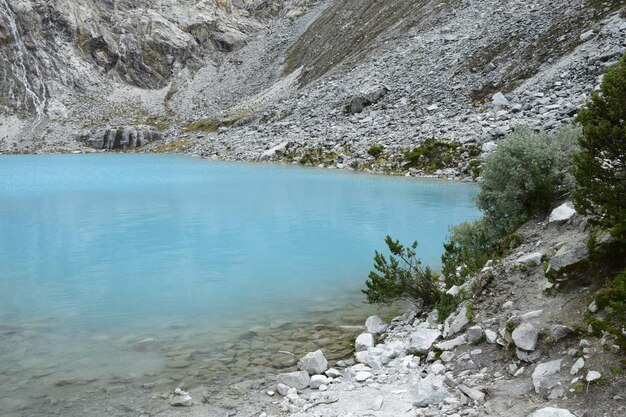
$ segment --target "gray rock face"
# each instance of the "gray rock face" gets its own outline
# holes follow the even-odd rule
[[[417,382],[415,386],[414,400],[413,403],[415,407],[424,407],[435,404],[438,404],[450,396],[450,394],[444,382],[444,378],[438,375],[428,374],[424,379],[420,378]]]
[[[368,333],[370,333],[373,335],[379,335],[385,332],[387,328],[387,324],[382,321],[379,317],[375,316],[371,316],[366,320],[365,325]]]
[[[328,363],[321,350],[316,350],[318,351],[308,353],[298,361],[298,367],[299,369],[308,373],[311,375],[321,374],[325,372],[328,368]],[[284,383],[288,386],[290,384]]]
[[[295,372],[279,374],[277,377],[278,382],[287,386],[291,388],[302,389],[307,388],[310,384],[311,379],[308,372],[304,371],[297,371]]]
[[[161,134],[155,130],[144,128],[121,127],[98,132],[92,136],[87,136],[86,143],[90,146],[96,149],[114,150],[115,149],[131,149],[144,146],[151,142],[157,141],[161,139]]]
[[[561,247],[550,261],[548,271],[558,273],[589,258],[589,251],[587,245],[582,242],[574,242],[572,243],[567,243]]]
[[[528,351],[534,351],[535,349],[539,333],[539,330],[533,325],[529,323],[523,323],[513,330],[512,334],[512,338],[516,346],[521,349]]]
[[[432,347],[434,342],[441,337],[441,331],[434,329],[422,328],[416,330],[411,336],[411,343],[408,351],[419,354],[426,354]]]
[[[565,409],[556,408],[552,407],[547,407],[536,411],[528,415],[527,417],[575,417],[575,415]]]
[[[551,389],[559,383],[558,373],[560,372],[562,359],[552,361],[539,364],[536,368],[532,375],[532,379],[536,394],[545,394]]]

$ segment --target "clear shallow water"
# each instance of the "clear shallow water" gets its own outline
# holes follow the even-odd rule
[[[7,338],[0,339],[0,354],[11,355],[11,365],[35,371],[44,364],[64,363],[64,372],[77,371],[71,368],[93,369],[114,366],[130,371],[150,367],[150,358],[143,355],[141,365],[119,353],[121,335],[156,336],[181,324],[195,333],[213,329],[213,338],[276,319],[301,319],[325,306],[362,300],[359,292],[371,268],[374,250],[383,248],[387,233],[405,242],[420,241],[419,254],[427,264],[437,267],[448,226],[477,217],[473,202],[475,186],[443,181],[382,177],[335,171],[264,165],[211,162],[187,157],[159,155],[51,155],[47,156],[0,156],[0,325],[6,329],[23,325],[45,339],[16,354]],[[93,345],[102,342],[109,351],[104,355]]]

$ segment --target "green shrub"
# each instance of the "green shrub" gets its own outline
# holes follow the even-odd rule
[[[183,132],[187,132],[185,133],[200,131],[207,133],[211,133],[217,131],[220,126],[220,121],[216,119],[211,118],[207,119],[201,119],[190,123],[183,128]]]
[[[371,156],[375,158],[378,158],[384,151],[384,147],[381,145],[372,145],[367,151],[367,153]]]
[[[438,140],[430,138],[425,140],[418,146],[411,151],[406,155],[407,167],[411,167],[423,170],[427,172],[433,172],[438,169],[444,168],[450,165],[458,159],[459,155],[458,148],[458,144]]]
[[[417,241],[409,247],[404,247],[399,241],[395,241],[387,235],[385,241],[391,254],[388,259],[382,254],[377,251],[375,252],[374,265],[375,271],[369,272],[369,278],[366,282],[366,289],[361,291],[366,295],[368,303],[376,303],[389,304],[395,301],[404,300],[426,308],[435,307],[442,298],[442,293],[437,286],[435,280],[436,276],[429,267],[421,267],[421,261],[416,255]]]
[[[562,193],[567,193],[567,180],[571,158],[576,148],[577,130],[570,128],[565,128],[553,135],[545,134],[536,134],[527,129],[519,129],[507,136],[500,144],[497,150],[487,158],[482,173],[481,191],[477,197],[477,205],[485,213],[487,225],[495,235],[501,237],[513,231],[532,216],[546,211]]]
[[[484,217],[471,223],[465,222],[451,228],[448,240],[444,245],[444,253],[442,256],[442,272],[445,277],[447,286],[458,285],[462,284],[466,277],[481,270],[487,261],[491,258],[497,243],[496,237],[490,232]]]
[[[595,298],[598,308],[603,309],[607,314],[615,325],[620,328],[626,327],[626,270],[622,273],[608,281],[603,289],[597,292]]]
[[[579,141],[581,150],[575,157],[574,175],[578,186],[574,194],[574,201],[578,210],[595,216],[595,220],[601,225],[611,228],[615,237],[626,238],[626,55],[618,65],[607,70],[601,86],[601,94],[594,93],[589,103],[578,115],[576,120],[581,124],[583,133]]]

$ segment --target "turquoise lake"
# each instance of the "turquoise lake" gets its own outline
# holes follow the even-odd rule
[[[28,382],[29,372],[47,368],[44,379],[57,375],[113,374],[121,369],[139,372],[157,369],[163,357],[143,354],[140,365],[134,353],[121,353],[119,339],[164,336],[168,331],[173,339],[183,337],[175,332],[201,333],[210,328],[210,338],[227,339],[229,333],[272,321],[303,319],[324,307],[363,301],[360,291],[371,267],[375,250],[383,249],[386,234],[405,242],[419,241],[418,254],[428,264],[438,269],[442,248],[449,226],[479,216],[473,202],[476,186],[447,181],[377,176],[340,171],[269,165],[215,162],[180,156],[158,155],[96,155],[0,156],[0,332],[0,377],[20,373]],[[80,355],[79,367],[72,355]]]

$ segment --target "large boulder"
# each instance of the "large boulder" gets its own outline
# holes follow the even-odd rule
[[[297,371],[295,372],[279,374],[277,377],[277,382],[285,385],[290,388],[303,389],[307,388],[310,384],[311,379],[308,372],[304,371]]]
[[[324,373],[328,368],[328,363],[321,350],[314,351],[307,354],[299,360],[298,365],[299,369],[306,372],[311,375],[315,375]]]
[[[564,244],[551,259],[548,269],[548,272],[555,273],[561,272],[575,265],[588,259],[589,255],[589,250],[586,244],[582,242],[573,242]]]
[[[532,375],[532,379],[533,385],[537,394],[545,394],[559,383],[558,375],[561,369],[562,359],[542,363],[538,365]]]
[[[556,408],[552,407],[548,407],[537,410],[526,417],[575,417],[575,415],[565,409]]]
[[[449,317],[445,321],[444,326],[443,337],[446,338],[454,335],[462,331],[466,327],[469,322],[467,306],[463,305],[460,309],[458,313]]]
[[[533,351],[535,350],[539,334],[539,330],[531,323],[523,323],[515,329],[512,333],[512,337],[513,341],[517,347],[526,351]]]
[[[353,96],[350,102],[346,107],[346,111],[349,113],[354,114],[362,112],[364,108],[379,101],[383,97],[388,93],[388,88],[384,86],[377,86],[365,90],[359,94]]]
[[[451,396],[444,382],[444,378],[441,376],[432,374],[428,374],[424,379],[420,378],[415,385],[415,389],[413,405],[417,407],[425,407],[443,402],[447,398]]]
[[[355,344],[355,351],[357,352],[366,351],[370,348],[374,346],[374,339],[371,333],[364,333],[359,335],[356,339]]]
[[[366,320],[365,324],[368,333],[370,333],[373,335],[379,335],[385,332],[387,328],[387,324],[382,321],[379,317],[375,316],[371,316]]]
[[[552,223],[556,222],[560,223],[565,222],[571,219],[576,213],[576,211],[573,206],[572,202],[566,202],[552,211],[547,222]]]
[[[440,338],[442,334],[439,330],[426,328],[419,328],[410,336],[410,345],[408,351],[412,353],[422,354],[426,354],[432,347],[434,342]]]

